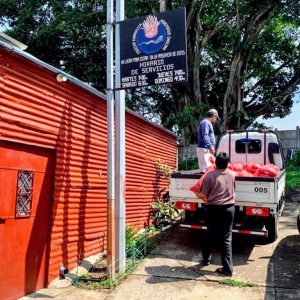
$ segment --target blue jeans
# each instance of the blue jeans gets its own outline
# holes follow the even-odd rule
[[[212,251],[216,246],[220,246],[221,250],[221,254],[223,270],[228,273],[232,274],[233,270],[232,255],[232,231],[234,216],[235,208],[233,204],[228,205],[206,205],[206,214],[208,233],[206,242],[202,253],[204,261],[208,261],[211,259],[211,255]]]

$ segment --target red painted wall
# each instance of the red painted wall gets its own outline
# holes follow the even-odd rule
[[[50,242],[49,281],[58,276],[58,269],[62,263],[70,269],[74,268],[82,258],[105,250],[106,242],[107,205],[106,201],[107,187],[107,137],[106,102],[90,92],[68,81],[61,83],[56,82],[56,74],[17,54],[8,51],[0,46],[0,140],[11,141],[53,149],[56,149],[56,155],[53,201],[53,207]],[[175,167],[176,157],[176,140],[174,136],[129,112],[126,112],[126,222],[140,227],[149,222],[150,216],[150,205],[153,200],[156,188],[167,187],[168,183],[166,179],[157,179],[154,161],[159,157],[171,166]]]

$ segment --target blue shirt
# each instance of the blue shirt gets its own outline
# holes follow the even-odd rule
[[[212,124],[208,119],[204,119],[199,123],[198,130],[198,147],[210,149],[210,148],[215,146],[215,137]]]

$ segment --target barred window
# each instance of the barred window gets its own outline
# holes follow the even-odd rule
[[[31,215],[32,197],[33,191],[33,187],[34,171],[20,170],[18,171],[17,184],[16,209],[16,217],[20,218],[24,217],[28,217]]]

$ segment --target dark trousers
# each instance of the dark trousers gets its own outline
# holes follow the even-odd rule
[[[206,243],[205,243],[202,255],[204,260],[208,261],[211,257],[212,250],[217,246],[221,247],[221,252],[222,264],[224,271],[231,273],[233,272],[232,255],[232,230],[235,210],[234,205],[206,205],[206,212],[208,232],[207,239]]]

